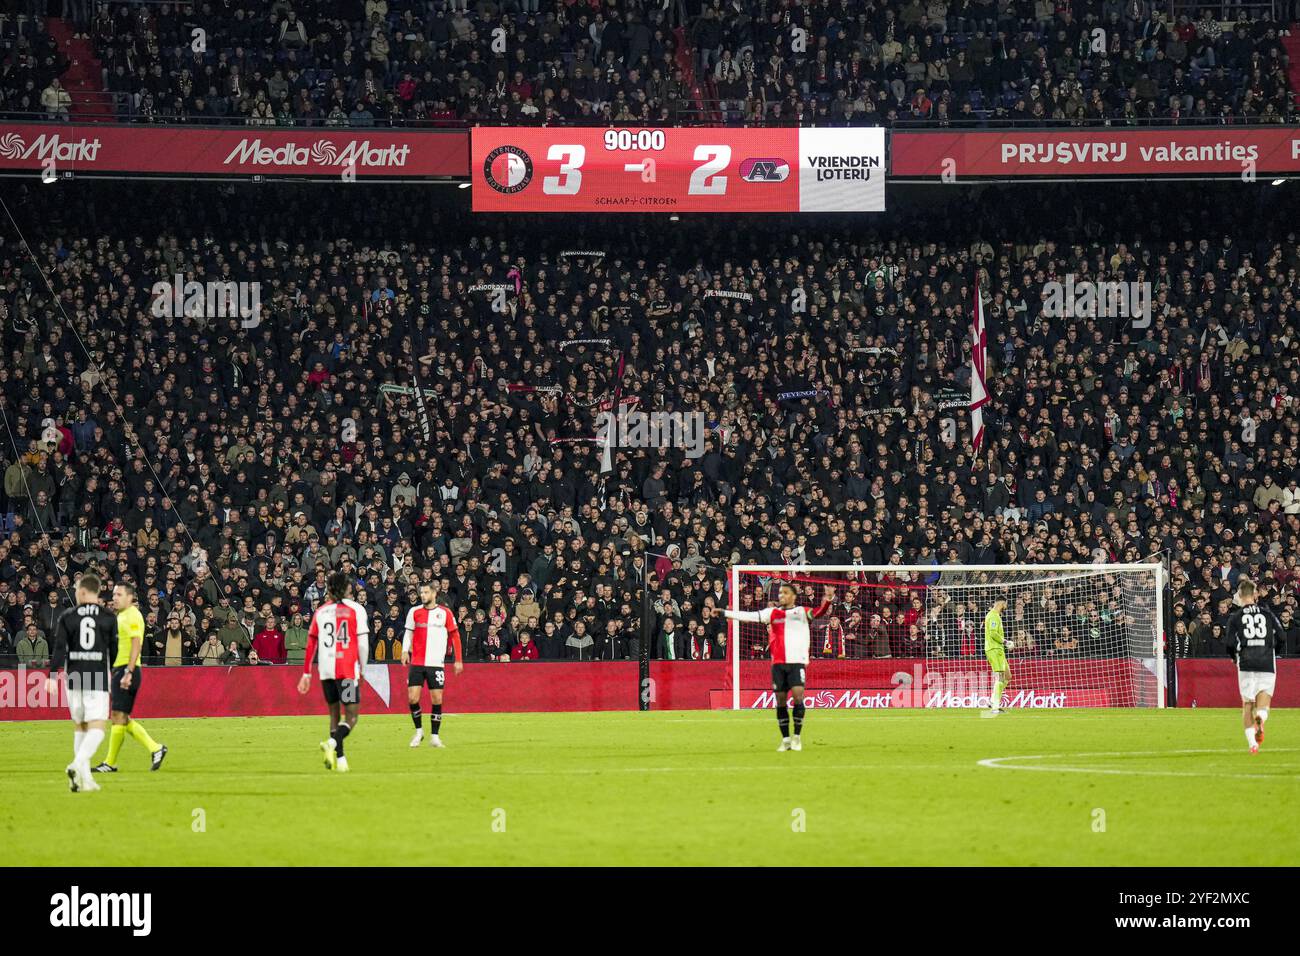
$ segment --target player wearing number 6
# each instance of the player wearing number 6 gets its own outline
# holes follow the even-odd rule
[[[104,738],[110,710],[110,664],[116,654],[119,641],[116,618],[99,606],[100,580],[95,574],[86,573],[78,581],[75,593],[76,607],[65,610],[56,624],[46,692],[51,698],[57,693],[59,672],[66,668],[67,698],[70,713],[74,726],[74,760],[65,768],[71,792],[97,791],[101,788],[91,775],[90,760]]]
[[[990,699],[990,706],[981,716],[994,717],[1001,713],[1002,696],[1010,682],[1009,666],[1006,659],[1005,632],[1001,615],[1008,603],[1004,596],[999,596],[987,613],[984,622],[985,654],[994,676],[994,684]]]
[[[327,769],[346,772],[348,768],[343,742],[355,727],[359,717],[359,705],[363,669],[369,654],[367,612],[360,604],[350,599],[351,582],[344,571],[335,571],[329,577],[327,586],[329,600],[316,609],[309,629],[304,661],[305,669],[298,686],[299,693],[306,694],[310,686],[313,658],[318,657],[318,669],[330,717],[330,737],[320,744]]]
[[[753,612],[723,610],[726,618],[744,622],[761,623],[767,626],[769,650],[771,654],[773,687],[776,695],[775,708],[782,739],[778,752],[802,750],[801,733],[805,712],[804,698],[806,674],[811,643],[811,621],[821,617],[829,610],[834,597],[834,589],[827,586],[822,604],[816,608],[797,606],[797,593],[793,583],[783,582],[779,589],[777,606]],[[793,698],[793,737],[790,731],[790,709],[787,704],[787,698]]]
[[[1229,617],[1225,638],[1226,650],[1237,662],[1245,734],[1250,753],[1257,753],[1263,741],[1269,706],[1275,687],[1275,650],[1284,631],[1272,610],[1257,603],[1256,586],[1249,578],[1241,577],[1233,601],[1239,606]]]

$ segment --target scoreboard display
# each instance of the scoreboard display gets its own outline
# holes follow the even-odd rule
[[[475,127],[471,139],[472,209],[477,212],[643,212],[684,213],[884,211],[885,205],[885,138],[883,128],[749,129],[709,128],[553,128]]]

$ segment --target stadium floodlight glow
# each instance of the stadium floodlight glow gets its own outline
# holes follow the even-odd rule
[[[676,214],[671,214],[668,221],[675,222],[680,221],[680,217]]]
[[[1032,565],[735,565],[730,569],[730,609],[756,611],[776,603],[778,584],[793,583],[798,605],[817,608],[829,587],[833,594],[828,612],[813,621],[806,697],[816,707],[987,708],[993,684],[984,649],[984,618],[1000,596],[1009,602],[1002,614],[1011,679],[1000,705],[1005,708],[1120,707],[1164,707],[1166,682],[1163,642],[1165,568],[1159,563]],[[731,621],[728,630],[732,709],[773,706],[766,625]]]
[[[1288,180],[1284,179],[1276,179],[1272,181],[1271,186],[1278,187],[1284,184]]]
[[[471,183],[467,181],[466,182],[462,182],[458,184],[458,188],[463,190],[471,187]]]

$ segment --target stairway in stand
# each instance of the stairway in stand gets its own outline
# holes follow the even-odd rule
[[[94,54],[92,42],[86,39],[73,39],[73,24],[57,17],[46,20],[47,30],[70,65],[66,73],[59,79],[72,98],[70,113],[75,122],[117,122],[110,95],[102,90],[102,64]]]

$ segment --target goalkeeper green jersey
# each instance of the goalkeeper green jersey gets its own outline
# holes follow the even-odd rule
[[[994,608],[987,613],[984,624],[985,654],[1004,652],[1004,628],[1000,613]]]

